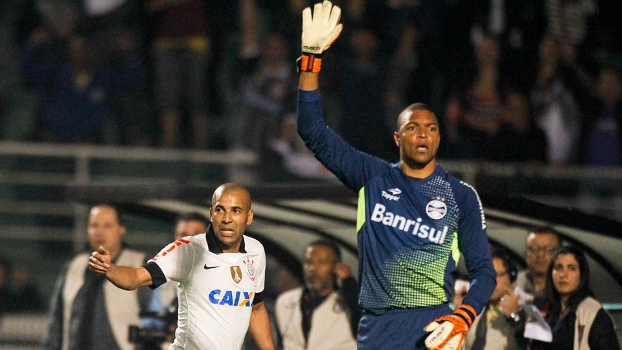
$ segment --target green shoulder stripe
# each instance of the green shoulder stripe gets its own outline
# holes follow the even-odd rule
[[[362,187],[359,191],[358,197],[357,212],[357,223],[356,232],[360,232],[359,231],[364,224],[365,222],[366,215],[365,208],[366,208],[365,203],[365,187]]]

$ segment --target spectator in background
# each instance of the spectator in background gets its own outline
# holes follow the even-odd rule
[[[503,108],[503,82],[500,73],[500,64],[501,60],[498,41],[494,37],[485,35],[481,40],[476,43],[476,56],[473,74],[466,86],[458,87],[453,96],[448,102],[446,108],[446,117],[448,141],[452,144],[452,149],[456,150],[455,157],[467,159],[489,159],[492,149],[496,148],[494,141],[499,133],[501,127]]]
[[[546,154],[547,150],[546,136],[542,130],[536,126],[529,97],[528,95],[518,90],[511,90],[505,94],[502,118],[502,123],[499,132],[494,139],[493,143],[497,147],[491,147],[489,160],[504,162],[538,163],[543,164],[547,162]]]
[[[356,349],[356,334],[360,313],[357,303],[357,281],[352,277],[350,268],[345,264],[341,262],[341,253],[338,246],[329,241],[315,241],[306,248],[303,270],[305,285],[285,292],[277,298],[275,311],[279,337],[284,350],[337,350]]]
[[[544,3],[547,22],[547,31],[558,40],[565,43],[569,43],[575,46],[581,46],[585,41],[589,34],[589,19],[597,14],[598,10],[597,3],[593,0],[545,0]]]
[[[466,11],[461,14],[471,21],[470,36],[471,41],[477,42],[484,36],[494,37],[498,41],[501,60],[500,65],[500,70],[505,79],[521,89],[527,89],[532,80],[533,53],[537,48],[540,38],[546,27],[546,18],[544,14],[544,9],[540,0],[525,0],[521,1],[503,0],[458,0],[463,3],[462,8]]]
[[[46,55],[46,46],[52,43],[53,33],[43,27],[33,32],[22,56],[21,69],[25,82],[38,89],[44,96],[41,114],[40,139],[52,142],[81,143],[103,143],[106,139],[107,128],[113,117],[111,113],[111,99],[117,94],[136,85],[140,80],[139,58],[133,55],[131,51],[127,52],[123,66],[118,70],[107,68],[96,68],[92,60],[92,42],[82,36],[73,36],[67,43],[67,58]],[[124,47],[124,42],[118,43]]]
[[[620,349],[613,321],[601,304],[593,296],[590,286],[590,274],[588,262],[583,252],[575,247],[564,246],[560,248],[552,257],[546,276],[547,320],[553,332],[553,338],[551,343],[535,342],[530,349],[538,350],[581,349],[601,350]]]
[[[612,57],[609,62],[603,64],[598,77],[596,87],[596,91],[593,112],[587,114],[585,121],[586,129],[585,136],[586,154],[583,164],[597,166],[622,166],[622,58],[618,57]]]
[[[184,214],[180,215],[177,219],[175,227],[175,239],[179,239],[188,236],[194,236],[201,233],[205,232],[209,224],[209,219],[204,215],[198,212],[191,212]]]
[[[151,101],[147,93],[147,69],[144,52],[145,16],[142,10],[143,2],[134,0],[83,0],[75,2],[80,5],[80,16],[75,34],[86,37],[91,42],[96,44],[91,47],[91,58],[93,66],[97,69],[123,70],[127,62],[127,57],[136,57],[133,68],[140,77],[130,86],[126,86],[110,96],[109,107],[111,111],[111,119],[107,122],[109,130],[106,142],[114,144],[147,146],[153,142],[153,130]]]
[[[188,146],[200,149],[206,149],[209,143],[208,112],[208,67],[211,50],[211,39],[209,31],[205,0],[149,0],[147,7],[151,15],[153,36],[150,47],[154,65],[154,94],[160,120],[161,134],[160,145],[171,148],[182,146],[184,130],[190,130],[192,142]],[[187,114],[189,122],[183,123]]]
[[[584,154],[582,158],[584,165],[598,167],[622,167],[622,57],[612,57],[609,62],[604,62],[599,73],[596,86],[596,91],[591,100],[591,104],[586,109],[586,117],[584,121],[582,150]],[[586,178],[581,181],[578,197],[581,209],[588,213],[608,211],[612,212],[608,216],[622,220],[622,182],[613,180],[606,181],[590,178]],[[604,206],[599,203],[607,202]]]
[[[342,110],[341,124],[339,128],[343,137],[354,147],[360,150],[389,161],[395,161],[399,156],[394,144],[390,143],[391,128],[387,124],[385,116],[385,102],[386,70],[384,53],[380,49],[378,35],[375,28],[364,25],[349,28],[349,34],[345,36],[344,57],[340,63],[340,77],[343,90],[340,99]],[[386,138],[378,138],[377,135],[386,135]]]
[[[561,245],[561,239],[558,233],[553,229],[549,227],[541,227],[530,230],[525,241],[525,246],[524,257],[528,267],[518,273],[516,284],[519,288],[525,292],[524,299],[525,303],[534,304],[544,314],[546,302],[544,293],[546,285],[547,277],[546,273],[551,261],[553,254]]]
[[[515,293],[515,283],[517,276],[517,269],[510,257],[501,250],[493,249],[491,253],[496,274],[496,286],[487,305],[482,312],[478,315],[465,338],[463,350],[471,350],[502,349],[513,350],[526,349],[528,342],[524,335],[526,316],[520,303],[520,294]]]
[[[14,267],[8,259],[0,256],[0,315],[4,313],[15,313],[34,312],[41,311],[43,307],[41,296],[35,285],[31,283],[30,276],[27,270],[20,267]]]
[[[262,33],[259,21],[257,0],[244,0],[241,4],[240,22],[241,34],[241,43],[237,59],[241,70],[240,91],[240,104],[237,110],[232,127],[232,148],[252,152],[261,157],[267,150],[269,142],[279,134],[279,129],[283,119],[286,114],[295,110],[296,83],[294,67],[288,59],[290,55],[288,43],[285,36],[277,32]]]
[[[40,292],[32,280],[31,272],[23,266],[18,266],[13,269],[11,277],[12,277],[11,286],[13,297],[13,301],[11,304],[10,311],[20,313],[38,312],[44,310],[44,303]]]
[[[384,100],[386,108],[386,123],[392,126],[393,120],[392,116],[399,114],[403,106],[408,103],[407,98],[406,91],[409,84],[411,74],[421,65],[419,43],[421,35],[416,25],[410,24],[404,28],[396,49],[388,63],[386,91],[384,95]],[[424,98],[415,98],[415,100],[428,100]]]
[[[543,130],[546,136],[547,148],[547,162],[554,165],[562,165],[577,162],[577,146],[579,141],[581,117],[579,107],[574,94],[576,86],[570,84],[568,70],[564,69],[561,48],[559,43],[552,35],[545,35],[540,42],[537,68],[538,72],[530,93],[530,99],[534,107],[536,124]]]
[[[31,23],[34,22],[35,9],[27,9],[27,4],[24,2],[0,0],[0,122],[0,139],[19,140],[25,140],[31,137],[35,126],[34,108],[37,104],[36,95],[24,89],[19,72],[19,52],[22,42],[22,31],[26,31]]]
[[[144,21],[142,17],[138,1],[130,0],[82,0],[78,2],[73,1],[73,4],[79,4],[80,16],[77,23],[76,32],[88,37],[94,42],[97,42],[97,46],[92,47],[94,63],[97,67],[107,67],[113,64],[118,58],[118,42],[124,38],[132,38],[136,43],[136,49],[141,48],[143,44],[142,42],[143,28]]]
[[[265,179],[272,181],[292,181],[304,179],[323,179],[321,180],[335,179],[334,175],[325,168],[313,155],[305,146],[297,131],[296,120],[295,115],[291,114],[283,119],[278,137],[273,139],[269,144],[268,151],[262,161],[262,169]]]
[[[147,289],[129,292],[120,290],[102,276],[87,269],[90,253],[84,252],[78,254],[66,265],[58,279],[52,297],[49,312],[49,324],[42,348],[47,350],[74,349],[107,349],[134,350],[134,345],[129,342],[129,326],[140,324],[139,314],[145,310],[151,297],[151,291]],[[101,246],[109,250],[112,260],[120,264],[139,266],[146,262],[146,255],[142,252],[127,248],[122,241],[126,231],[121,215],[116,207],[106,204],[99,204],[92,207],[89,213],[87,230],[89,249],[94,250]]]
[[[12,270],[12,266],[10,262],[6,259],[4,257],[0,257],[0,315],[10,310],[11,300],[12,302],[13,296],[10,287],[10,278]]]

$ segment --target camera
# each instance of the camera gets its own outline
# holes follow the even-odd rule
[[[132,343],[137,344],[137,349],[148,350],[161,349],[161,345],[166,341],[170,341],[172,335],[167,328],[142,328],[133,324],[132,326],[129,326],[129,341]]]
[[[135,325],[129,326],[129,341],[136,345],[136,350],[161,350],[164,343],[173,341],[177,319],[177,308],[172,306],[167,309],[158,313],[151,312],[147,313],[141,313],[142,327]]]

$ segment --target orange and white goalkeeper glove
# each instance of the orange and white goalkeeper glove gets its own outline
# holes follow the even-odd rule
[[[321,70],[322,55],[339,36],[343,27],[339,22],[341,15],[341,11],[340,7],[334,6],[329,0],[325,0],[321,3],[316,3],[312,13],[310,7],[305,8],[302,13],[302,55],[297,62],[299,71],[313,72],[317,73]]]
[[[431,350],[456,350],[460,349],[463,343],[465,336],[474,320],[477,315],[473,307],[463,304],[455,310],[453,314],[439,317],[425,327],[424,330],[428,332],[432,332],[425,340],[426,347]]]

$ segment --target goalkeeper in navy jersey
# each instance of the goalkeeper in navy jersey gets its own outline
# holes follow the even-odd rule
[[[359,194],[357,226],[359,255],[359,303],[363,311],[357,334],[358,349],[425,349],[446,350],[459,349],[473,320],[486,304],[496,284],[496,277],[490,254],[482,205],[475,189],[446,171],[435,162],[440,140],[438,119],[426,105],[419,103],[408,106],[397,118],[397,130],[393,136],[400,153],[400,162],[392,164],[352,148],[346,141],[327,126],[323,119],[318,81],[324,52],[340,34],[343,27],[338,23],[342,10],[327,0],[303,11],[302,54],[297,63],[300,74],[298,104],[298,132],[314,155],[348,187]],[[452,294],[452,273],[456,268],[461,253],[464,258],[471,282],[471,286],[461,305],[454,311],[449,306]]]

